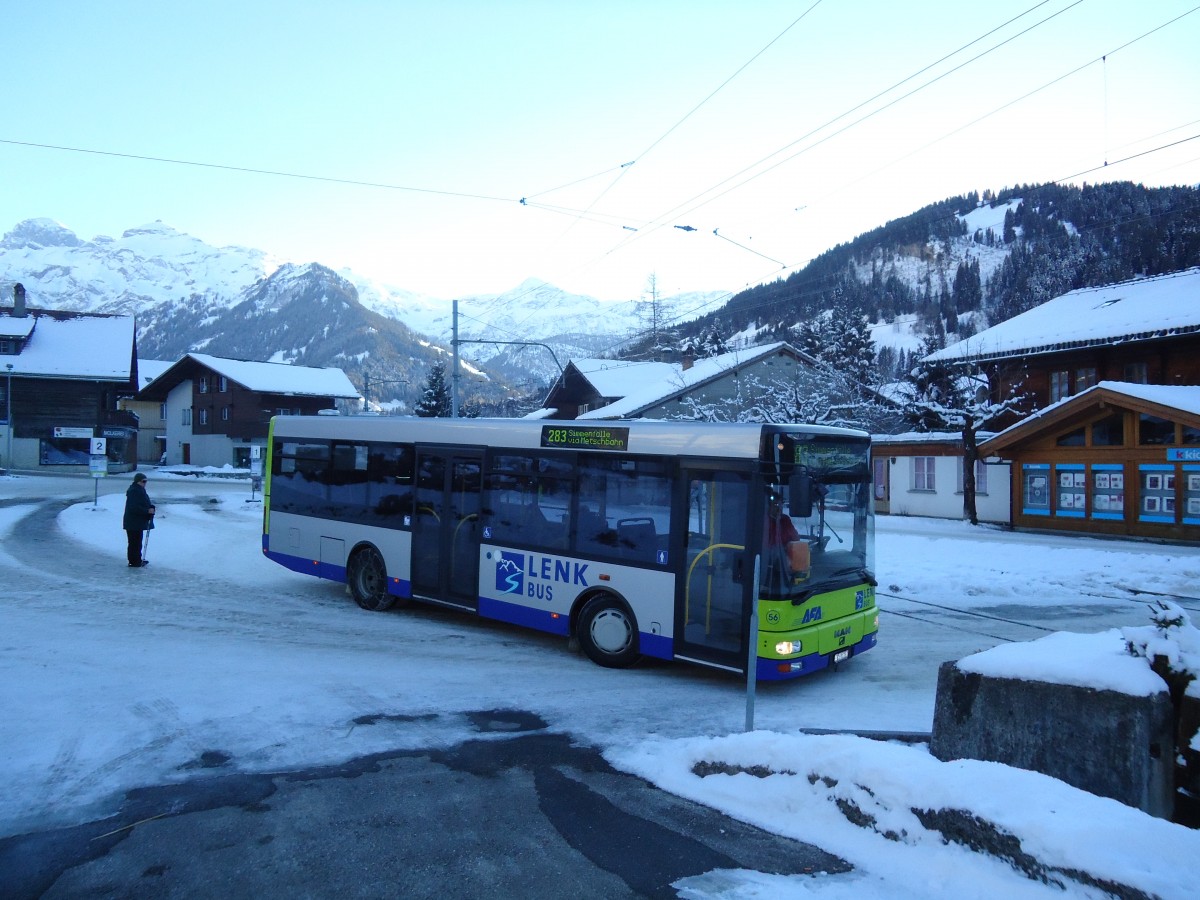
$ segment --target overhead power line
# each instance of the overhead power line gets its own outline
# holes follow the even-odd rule
[[[650,227],[623,241],[611,250],[609,254],[665,224],[667,219],[687,206],[684,214],[691,213],[785,164],[913,96],[952,74],[957,72],[1063,14],[1084,1],[1078,0],[909,91],[784,158],[777,161],[717,193],[712,193],[738,179],[875,100],[891,92],[944,61],[962,52],[987,37],[1044,5],[1047,0],[1043,0],[1024,12],[978,37],[865,101],[844,112],[763,158],[655,218]]]
[[[73,147],[0,138],[0,143],[10,145],[144,161],[288,178],[365,187],[459,197],[471,199],[519,203],[521,198],[495,196],[375,182],[266,169],[220,164],[202,161],[178,159],[89,148]]]
[[[1200,10],[1198,5],[1105,53],[995,108],[903,155],[830,191],[820,199],[825,200],[847,187],[885,171],[893,165],[910,158],[1006,110],[1122,51]],[[1194,124],[1193,121],[1137,141],[1148,140]],[[1115,162],[1122,162],[1135,157],[1127,157]]]
[[[619,183],[631,166],[645,157],[701,108],[720,92],[818,6],[823,0],[816,0],[805,11],[729,76],[716,88],[657,138],[630,162],[623,165],[617,177],[596,196],[583,212],[588,214],[600,200]]]

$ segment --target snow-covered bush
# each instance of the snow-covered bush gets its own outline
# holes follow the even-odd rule
[[[1123,628],[1122,633],[1130,654],[1149,660],[1152,669],[1166,681],[1176,705],[1189,685],[1200,676],[1200,630],[1193,625],[1186,611],[1172,601],[1160,600],[1150,606],[1153,625]]]

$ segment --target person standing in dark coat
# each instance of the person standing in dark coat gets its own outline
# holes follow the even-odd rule
[[[142,567],[149,564],[142,558],[143,532],[153,528],[153,520],[155,513],[155,507],[149,497],[145,487],[147,476],[141,473],[134,475],[133,482],[126,491],[126,501],[123,519],[123,527],[126,532],[128,541],[127,558],[129,567]]]

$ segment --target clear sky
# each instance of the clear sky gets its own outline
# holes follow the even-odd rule
[[[636,299],[654,273],[659,291],[738,289],[786,274],[836,244],[947,196],[1026,183],[1131,180],[1151,185],[1200,183],[1200,11],[1195,0],[1044,0],[896,3],[891,0],[653,0],[413,2],[158,2],[7,2],[0,153],[0,231],[28,218],[50,216],[88,240],[160,220],[212,244],[257,247],[284,258],[349,268],[392,285],[441,297],[508,290],[530,276],[604,299]]]

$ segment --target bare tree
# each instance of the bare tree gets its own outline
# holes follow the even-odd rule
[[[682,397],[683,408],[676,418],[704,421],[815,424],[857,428],[869,431],[885,431],[899,419],[899,410],[842,372],[822,363],[798,368],[794,377],[776,377],[764,378],[751,374],[738,377],[733,395],[710,398],[702,394]]]
[[[979,360],[973,357],[948,363],[928,360],[928,356],[938,348],[936,341],[927,341],[919,354],[920,360],[910,373],[916,394],[906,405],[906,413],[921,430],[952,430],[961,433],[963,445],[963,492],[964,516],[973,526],[978,524],[975,469],[979,457],[977,439],[979,433],[1009,413],[1020,411],[1028,397],[1019,392],[1020,385],[1013,385],[1008,395],[998,400],[991,399],[988,378]]]

